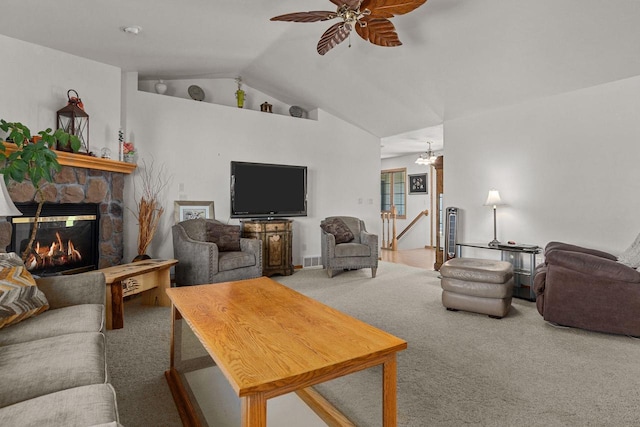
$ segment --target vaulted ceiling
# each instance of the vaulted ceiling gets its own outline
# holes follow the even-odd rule
[[[60,50],[139,73],[141,78],[242,77],[246,84],[284,102],[310,109],[318,107],[388,141],[401,134],[417,141],[423,137],[421,131],[462,116],[538,98],[640,75],[640,0],[430,0],[412,13],[392,18],[403,46],[381,47],[370,44],[355,34],[322,57],[315,50],[321,34],[335,21],[308,23],[270,22],[271,17],[289,12],[336,9],[329,0],[91,0],[3,0],[0,16],[0,34]],[[137,37],[123,32],[120,28],[133,25],[143,27]]]

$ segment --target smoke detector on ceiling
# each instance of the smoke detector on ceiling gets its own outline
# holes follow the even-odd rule
[[[127,27],[122,27],[121,30],[128,34],[137,35],[142,31],[142,27],[138,26],[125,26]]]

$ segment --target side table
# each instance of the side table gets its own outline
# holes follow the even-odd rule
[[[269,277],[275,274],[279,274],[284,276],[293,274],[294,269],[292,262],[292,221],[287,219],[278,219],[276,220],[250,220],[242,221],[242,236],[246,238],[258,239],[262,241],[263,275]]]
[[[142,261],[109,267],[98,270],[105,275],[106,285],[106,329],[119,329],[124,327],[124,312],[123,297],[133,295],[147,291],[144,295],[144,304],[151,305],[170,306],[171,302],[165,292],[170,286],[170,268],[179,262],[174,259],[165,260],[155,259],[150,259]]]
[[[540,246],[522,244],[518,245],[513,245],[503,244],[496,246],[489,246],[488,244],[474,243],[456,243],[456,257],[462,257],[462,248],[473,248],[487,250],[496,250],[501,252],[501,260],[509,262],[513,265],[514,273],[514,285],[513,296],[519,298],[534,301],[536,300],[533,283],[536,264],[536,255],[542,252]]]

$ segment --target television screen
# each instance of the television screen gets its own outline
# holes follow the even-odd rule
[[[307,202],[306,198],[307,182],[307,166],[297,166],[241,162],[231,161],[231,218],[260,218],[302,216],[307,216]]]

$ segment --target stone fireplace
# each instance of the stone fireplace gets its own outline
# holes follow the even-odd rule
[[[60,163],[64,165],[59,173],[55,175],[53,183],[47,183],[43,189],[47,206],[58,204],[67,206],[75,204],[80,205],[94,205],[97,209],[97,238],[95,242],[96,247],[91,249],[97,254],[97,269],[121,264],[123,256],[123,225],[124,207],[123,203],[124,181],[124,175],[132,172],[136,165],[127,165],[122,162],[72,154],[58,153]],[[19,183],[11,181],[8,186],[9,194],[16,205],[21,206],[32,203],[35,207],[35,190],[30,180]],[[68,240],[61,237],[59,243],[63,245],[68,253]],[[9,242],[6,236],[0,236],[0,241]],[[83,157],[88,159],[80,161],[74,159]],[[83,163],[90,163],[86,167]],[[56,235],[54,242],[58,241]],[[20,251],[13,248],[9,250]]]

